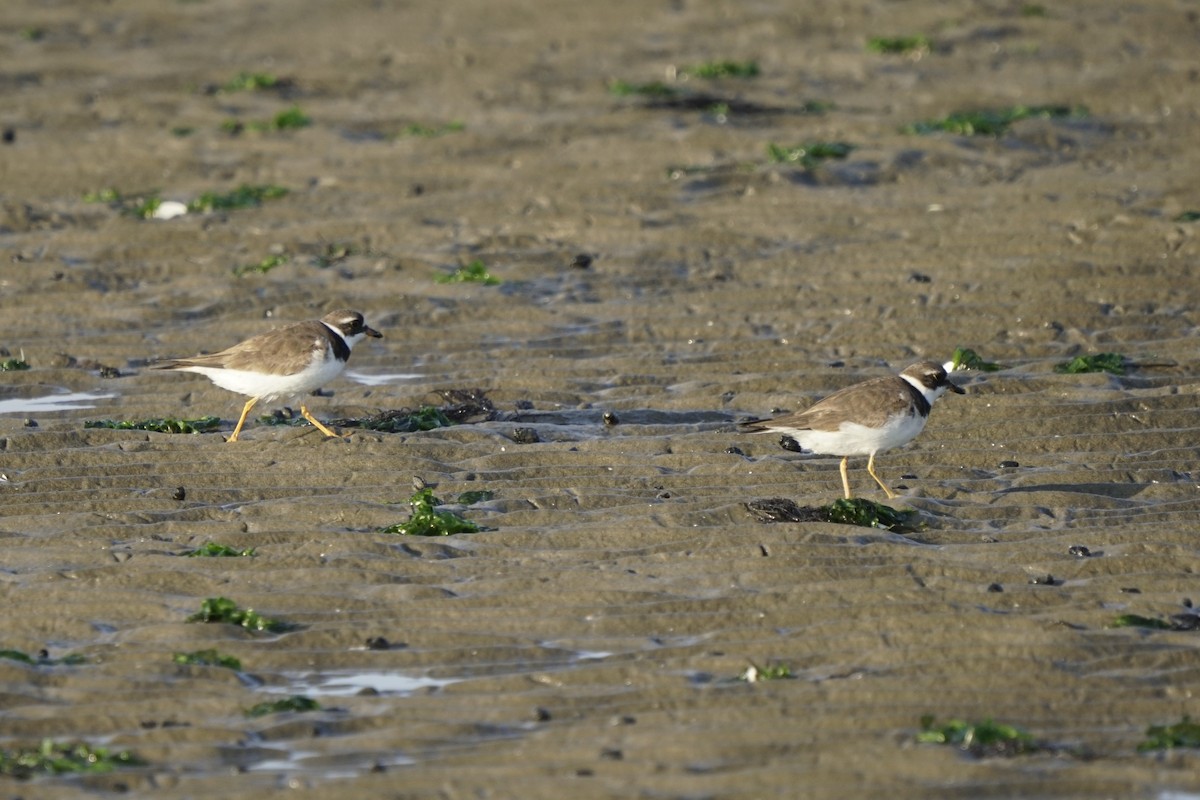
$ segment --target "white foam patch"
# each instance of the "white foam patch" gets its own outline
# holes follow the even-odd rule
[[[426,376],[416,373],[395,373],[374,375],[355,371],[347,371],[344,376],[365,386],[379,386],[423,379]]]
[[[0,400],[0,414],[9,413],[19,413],[23,414],[73,410],[91,408],[95,406],[97,401],[111,398],[117,396],[113,394],[64,393],[36,398],[17,398],[5,400]]]
[[[351,673],[339,672],[308,674],[295,677],[291,683],[285,686],[262,687],[263,691],[272,693],[301,694],[316,696],[353,696],[366,689],[372,689],[382,694],[408,694],[428,688],[441,688],[461,681],[462,679],[442,679],[423,676],[406,675],[401,673],[376,671]]]

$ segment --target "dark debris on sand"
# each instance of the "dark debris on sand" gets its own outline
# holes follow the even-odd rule
[[[898,533],[910,533],[919,529],[918,513],[912,510],[899,510],[861,498],[840,499],[821,507],[801,506],[787,498],[770,498],[745,502],[745,507],[758,521],[766,523],[787,522],[827,522],[882,529]]]
[[[366,417],[331,420],[329,424],[341,428],[356,428],[391,433],[409,433],[454,425],[479,423],[497,419],[500,415],[482,388],[468,389],[447,389],[436,392],[446,401],[439,407],[425,407],[415,410],[407,408],[387,410]]]

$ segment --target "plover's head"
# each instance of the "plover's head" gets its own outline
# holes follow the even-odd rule
[[[343,309],[325,315],[321,320],[325,324],[340,334],[348,346],[352,347],[366,336],[374,338],[381,338],[382,334],[366,325],[362,314],[354,310]]]
[[[931,361],[924,361],[909,366],[900,373],[900,377],[912,384],[931,404],[948,390],[958,394],[964,394],[965,390],[950,381],[946,371],[943,366]]]

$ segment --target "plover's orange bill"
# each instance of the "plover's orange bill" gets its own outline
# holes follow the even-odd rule
[[[842,456],[840,471],[846,499],[852,497],[847,471],[848,457],[868,455],[867,470],[889,498],[897,497],[874,471],[875,454],[909,443],[923,430],[934,402],[947,390],[963,395],[963,389],[949,381],[946,370],[936,362],[924,361],[908,367],[897,375],[876,378],[841,389],[802,411],[774,418],[753,420],[740,424],[739,430],[749,433],[775,432],[792,439],[803,449],[817,454]]]
[[[353,347],[365,337],[381,338],[382,334],[367,326],[361,313],[350,310],[338,310],[319,319],[291,324],[260,334],[219,352],[158,363],[152,368],[194,372],[206,376],[217,386],[250,397],[228,442],[236,442],[250,410],[261,400],[269,402],[279,398],[305,396],[339,375],[344,369]],[[310,414],[302,400],[300,411],[311,424],[331,438],[337,435]]]

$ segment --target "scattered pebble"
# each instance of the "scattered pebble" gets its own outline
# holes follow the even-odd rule
[[[524,427],[518,427],[513,430],[512,438],[515,443],[522,444],[526,444],[537,443],[541,441],[537,432],[534,428]]]

